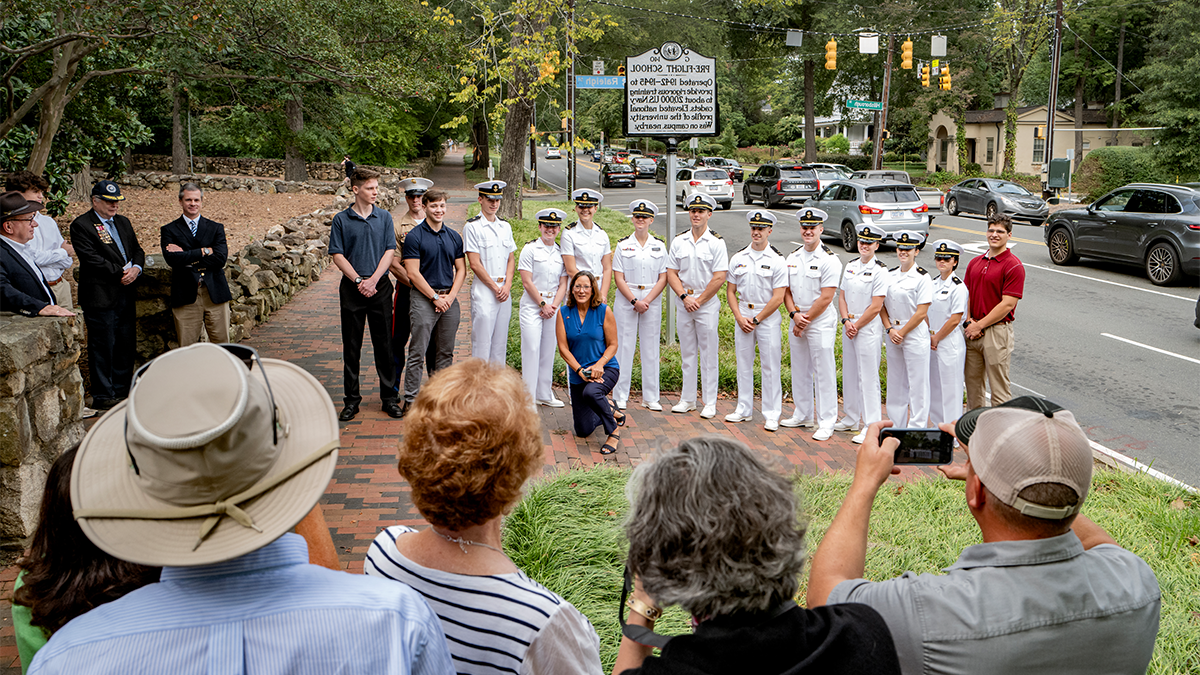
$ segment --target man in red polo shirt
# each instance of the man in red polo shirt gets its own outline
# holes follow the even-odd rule
[[[966,346],[965,384],[967,396],[967,410],[985,406],[985,376],[991,390],[991,405],[995,406],[1012,399],[1009,372],[1010,357],[1014,347],[1013,321],[1015,308],[1023,293],[1025,271],[1022,263],[1007,247],[1012,229],[1012,218],[1007,215],[999,215],[989,219],[987,227],[988,254],[973,259],[967,267],[964,279],[969,295],[969,317],[965,325]]]

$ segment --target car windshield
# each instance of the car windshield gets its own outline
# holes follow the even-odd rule
[[[640,166],[648,166],[653,167],[657,165],[653,160],[646,158],[640,158],[636,160],[636,164]]]
[[[714,170],[702,170],[695,172],[693,178],[697,180],[728,180],[728,174],[722,171]]]
[[[781,169],[780,174],[782,179],[813,179],[817,177],[814,171],[810,169]]]
[[[609,166],[609,173],[633,173],[633,167],[629,165],[623,164],[614,164]]]
[[[914,202],[921,201],[914,188],[910,186],[882,186],[878,187],[871,187],[866,189],[866,201],[874,203],[893,203]]]
[[[1031,193],[1020,185],[1013,183],[991,183],[990,186],[993,192],[1003,194],[1026,195],[1031,195]]]

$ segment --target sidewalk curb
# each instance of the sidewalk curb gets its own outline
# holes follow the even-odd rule
[[[1144,473],[1172,485],[1180,487],[1193,494],[1200,494],[1200,490],[1166,474],[1140,462],[1136,459],[1110,449],[1094,441],[1089,440],[1095,461],[1109,468],[1128,473]]]

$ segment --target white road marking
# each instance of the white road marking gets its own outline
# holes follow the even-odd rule
[[[1200,364],[1200,359],[1192,358],[1138,342],[1125,338],[1107,333],[1101,333],[1102,336],[1110,338],[1140,347],[1149,350],[1198,364]]]
[[[1143,288],[1111,281],[1069,272],[1062,270],[1027,263],[1023,263],[1026,268],[1034,268],[1056,273],[1120,287],[1149,293],[1172,298],[1193,302],[1191,298],[1171,294],[1156,290]]]
[[[1039,397],[1043,398],[1047,398],[1046,396],[1040,393],[1026,387],[1019,385],[1015,383],[1010,383],[1010,385],[1029,392]],[[990,398],[990,392],[989,394],[989,400]]]

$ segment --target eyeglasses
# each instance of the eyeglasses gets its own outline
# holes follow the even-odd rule
[[[956,257],[951,255],[935,255],[934,257],[935,261],[954,261]]]

